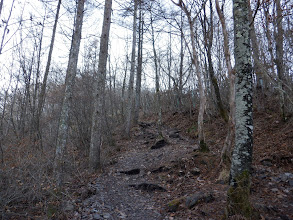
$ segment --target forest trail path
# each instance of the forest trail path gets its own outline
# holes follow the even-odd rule
[[[155,199],[157,194],[163,194],[164,197],[170,197],[170,193],[168,189],[168,185],[166,181],[160,178],[160,174],[154,176],[153,174],[163,172],[172,163],[178,163],[178,160],[193,152],[197,147],[193,140],[181,136],[180,131],[175,129],[163,129],[162,132],[166,145],[158,149],[150,149],[158,142],[159,133],[154,124],[148,123],[139,123],[141,124],[133,129],[133,137],[128,141],[123,140],[119,143],[121,150],[116,158],[112,159],[111,164],[106,166],[104,172],[94,181],[89,185],[93,189],[94,193],[80,203],[79,211],[74,213],[73,219],[112,219],[147,220],[166,219],[161,209],[162,208]]]
[[[165,118],[164,124],[171,127],[163,127],[162,132],[166,145],[162,141],[155,123],[141,123],[132,129],[131,139],[127,140],[121,138],[118,132],[116,138],[116,147],[121,150],[116,153],[105,164],[104,172],[95,174],[89,177],[85,174],[85,178],[77,181],[77,187],[72,192],[79,198],[74,200],[75,205],[67,207],[72,211],[69,219],[93,219],[170,220],[189,219],[212,220],[221,219],[225,210],[228,186],[226,182],[218,179],[221,170],[219,166],[221,151],[226,133],[225,123],[218,120],[206,124],[206,137],[210,149],[208,153],[199,152],[194,137],[193,121],[188,116],[173,114]],[[292,132],[292,124],[281,124],[276,118],[268,114],[256,117],[255,128],[255,140],[251,195],[251,201],[262,217],[269,220],[282,219],[293,219],[293,201]],[[191,208],[186,207],[186,202],[181,203],[175,212],[168,212],[167,203],[192,196],[199,193],[212,194],[215,199],[211,202],[203,202]]]

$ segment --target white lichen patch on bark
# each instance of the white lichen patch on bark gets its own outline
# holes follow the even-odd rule
[[[235,122],[236,127],[235,138],[235,145],[232,158],[232,162],[230,175],[230,184],[233,185],[236,177],[246,170],[250,171],[252,156],[252,134],[253,130],[252,109],[252,72],[251,57],[249,33],[249,28],[248,5],[246,0],[234,0],[233,10],[234,14],[234,35],[235,39],[234,46],[236,78],[236,92],[235,99],[236,103]]]

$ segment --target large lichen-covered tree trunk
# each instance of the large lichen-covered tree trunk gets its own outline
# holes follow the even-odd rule
[[[72,99],[72,96],[74,84],[77,68],[78,57],[80,45],[82,25],[83,21],[84,7],[85,0],[79,0],[78,2],[76,16],[74,31],[72,39],[67,70],[66,72],[65,89],[60,119],[59,121],[58,132],[56,148],[55,167],[56,181],[58,186],[62,186],[64,155],[67,142],[69,127],[69,117]]]
[[[105,94],[106,73],[106,69],[108,53],[109,36],[111,20],[111,16],[112,0],[105,0],[104,17],[101,37],[100,46],[99,59],[97,79],[96,79],[94,87],[94,109],[92,119],[91,140],[90,144],[89,165],[90,169],[95,170],[99,168],[101,164],[100,153],[101,149],[100,148],[102,144],[102,139],[103,119],[105,116],[104,112]]]
[[[228,216],[238,214],[251,218],[253,213],[249,200],[250,184],[250,174],[252,158],[253,142],[253,136],[252,99],[252,72],[251,57],[249,33],[249,5],[247,0],[234,0],[233,3],[234,29],[234,49],[236,78],[236,94],[235,98],[236,104],[236,113],[235,118],[236,122],[235,139],[235,145],[232,157],[232,161],[230,173],[230,187],[228,191],[228,208],[227,206]]]

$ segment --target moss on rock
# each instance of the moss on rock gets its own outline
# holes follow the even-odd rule
[[[179,198],[175,199],[171,201],[168,203],[167,204],[168,211],[172,212],[176,212],[178,209],[180,204],[183,202],[184,198]]]

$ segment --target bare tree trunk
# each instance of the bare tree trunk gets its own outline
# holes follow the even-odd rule
[[[111,58],[109,55],[108,60],[109,58],[108,67],[109,83],[109,96],[110,106],[111,116],[113,119],[114,115],[114,107],[113,96],[112,79],[111,64]],[[105,110],[106,112],[106,109]]]
[[[45,100],[45,96],[47,84],[47,81],[49,73],[52,56],[54,45],[55,38],[57,26],[59,15],[61,3],[61,0],[59,0],[58,3],[57,8],[54,25],[53,28],[51,40],[48,56],[46,67],[40,93],[39,96],[37,114],[36,112],[35,132],[37,132],[37,138],[41,140],[40,122],[41,115]]]
[[[122,100],[121,105],[121,114],[122,122],[125,122],[126,115],[125,112],[125,96],[126,80],[128,68],[128,55],[126,55],[125,65],[124,74],[122,86],[121,96]]]
[[[258,103],[258,107],[262,110],[264,109],[264,105],[263,82],[264,79],[263,74],[264,76],[261,66],[259,52],[259,46],[258,46],[256,34],[254,25],[253,20],[251,8],[249,6],[249,19],[251,23],[250,30],[250,34],[252,50],[253,51],[252,55],[254,62],[254,70],[256,78],[256,94]]]
[[[219,6],[219,4],[218,0],[216,0],[216,9],[221,23],[223,35],[224,37],[224,47],[225,61],[227,66],[229,79],[229,104],[230,108],[228,124],[228,133],[226,137],[225,141],[221,154],[221,165],[223,161],[226,166],[226,168],[230,167],[231,157],[231,153],[234,142],[235,130],[235,74],[232,68],[230,52],[229,47],[229,39],[224,15]]]
[[[181,13],[180,20],[181,18],[180,35],[181,35],[180,40],[180,56],[179,73],[179,79],[177,83],[177,89],[176,87],[177,97],[177,107],[179,111],[182,111],[182,99],[183,81],[183,72],[184,54],[184,41],[183,24],[183,13],[181,9]]]
[[[270,55],[271,69],[273,78],[274,77],[276,76],[275,69],[273,64],[275,59],[274,60],[273,45],[270,30],[269,24],[270,26],[270,21],[269,6],[266,7],[266,4],[263,4],[263,6],[265,17],[265,27],[266,27],[265,31],[267,39],[268,45],[268,50]]]
[[[283,58],[284,54],[283,45],[284,31],[282,25],[283,16],[282,15],[282,10],[280,0],[276,0],[277,17],[276,22],[277,27],[276,40],[276,58],[275,62],[277,67],[277,71],[279,80],[279,90],[280,108],[280,112],[282,120],[284,121],[286,120],[285,107],[285,100],[284,87],[282,82],[284,79],[284,63]]]
[[[9,15],[6,21],[5,20],[5,25],[2,37],[0,48],[0,54],[2,54],[2,51],[5,45],[4,41],[5,39],[6,34],[8,33],[9,21],[11,17],[12,13],[12,11],[14,7],[15,0],[13,0],[12,3],[10,10]],[[1,9],[0,13],[1,13],[3,5],[3,0],[1,2]]]
[[[210,0],[210,20],[209,24],[210,24],[209,28],[206,27],[206,21],[204,21],[204,27],[205,43],[207,48],[208,68],[209,75],[213,86],[216,97],[217,106],[220,114],[221,116],[225,121],[226,122],[228,122],[228,115],[226,110],[223,105],[221,96],[218,84],[217,79],[215,76],[212,59],[212,54],[213,34],[214,29],[213,24],[213,16],[212,5],[212,1]]]
[[[191,42],[192,48],[192,62],[195,67],[196,74],[198,79],[198,85],[200,102],[199,106],[198,121],[198,142],[200,147],[200,151],[209,151],[208,147],[205,142],[203,123],[205,108],[206,102],[205,91],[201,72],[199,64],[199,61],[198,56],[196,50],[195,38],[194,25],[196,17],[192,18],[191,15],[191,10],[188,10],[188,9],[185,3],[181,0],[177,3],[176,3],[172,0],[173,3],[181,8],[187,16],[189,25]]]
[[[0,5],[0,19],[1,17],[3,5],[3,1],[5,0],[1,0]]]
[[[184,11],[188,19],[189,26],[190,30],[190,34],[192,49],[192,62],[195,67],[196,74],[198,79],[198,85],[200,102],[199,106],[198,121],[198,140],[201,152],[202,151],[209,151],[209,150],[205,142],[203,123],[205,108],[206,100],[202,76],[201,71],[199,65],[199,61],[198,56],[196,51],[195,36],[194,28],[195,18],[197,17],[191,18],[191,13],[187,8],[185,4],[182,0],[180,0],[178,4],[175,5],[178,5]]]
[[[5,92],[4,98],[2,106],[3,106],[2,109],[0,125],[0,156],[1,164],[4,164],[4,158],[3,143],[5,134],[4,133],[4,122],[7,103],[8,95],[8,88]],[[11,82],[11,79],[10,80]]]
[[[102,135],[105,115],[104,107],[105,99],[106,70],[108,54],[109,34],[110,30],[111,18],[112,0],[105,0],[104,15],[102,31],[100,43],[100,49],[99,58],[98,71],[94,87],[94,108],[92,121],[91,138],[89,160],[89,166],[91,170],[95,170],[101,167],[101,163],[100,153],[101,151],[101,147],[103,143],[102,139]]]
[[[168,67],[168,89],[171,94],[171,77],[172,61],[172,38],[171,29],[170,27],[169,42],[169,46],[168,50],[169,54],[168,54],[169,56],[168,57],[169,59],[167,63]]]
[[[30,61],[29,66],[26,65],[27,63],[24,57],[21,63],[22,72],[24,80],[25,85],[24,96],[22,100],[21,106],[21,110],[20,114],[21,114],[19,126],[20,132],[22,138],[26,135],[26,131],[30,129],[26,129],[28,122],[31,122],[31,119],[29,117],[29,110],[31,110],[31,83],[34,63],[35,57],[35,53],[37,49],[35,46],[32,52],[32,56]]]
[[[112,76],[113,80],[113,103],[114,113],[113,117],[116,117],[114,118],[119,119],[118,112],[119,112],[119,108],[118,104],[119,106],[118,102],[119,103],[117,99],[116,81],[118,68],[118,64],[116,61],[116,64],[114,72]]]
[[[137,11],[137,4],[138,0],[134,0],[134,6],[133,25],[133,33],[132,46],[131,65],[129,83],[128,89],[127,106],[126,119],[125,124],[126,122],[125,129],[125,134],[128,139],[130,136],[130,132],[132,121],[133,115],[132,117],[133,109],[133,93],[135,69],[135,65],[136,37],[136,31]]]
[[[143,27],[144,29],[143,22],[144,24],[143,19],[142,11],[141,2],[140,0],[139,7],[140,5],[139,20],[139,30],[138,53],[138,59],[136,79],[136,91],[135,100],[134,119],[134,124],[138,124],[140,106],[141,100],[141,84],[142,66],[142,61],[143,43],[143,31],[144,33]]]
[[[44,16],[43,21],[42,29],[39,41],[37,60],[37,68],[36,73],[35,86],[33,95],[32,106],[32,112],[31,131],[31,137],[33,140],[33,142],[36,142],[38,138],[37,139],[38,135],[37,136],[38,130],[37,123],[38,121],[37,116],[38,118],[37,109],[37,100],[39,88],[40,69],[41,57],[42,46],[43,40],[43,35],[45,23],[45,17],[47,16]]]
[[[232,162],[230,172],[230,186],[228,192],[227,218],[234,215],[242,215],[252,220],[253,211],[249,201],[250,191],[250,175],[252,159],[253,141],[252,95],[252,72],[250,43],[249,32],[249,5],[247,0],[234,0],[233,3],[234,29],[234,49],[236,77],[236,124],[235,145],[232,157]]]
[[[55,167],[56,181],[58,186],[61,187],[63,179],[63,169],[65,149],[67,144],[68,139],[69,125],[69,119],[71,106],[73,89],[74,85],[77,68],[78,56],[80,47],[81,35],[83,19],[84,11],[84,6],[85,0],[78,0],[75,24],[74,31],[72,39],[70,52],[69,57],[68,65],[66,73],[65,87],[65,91],[63,101],[59,123],[56,147]]]
[[[155,93],[156,98],[155,103],[156,101],[156,112],[158,117],[157,124],[160,135],[161,134],[162,116],[161,102],[160,91],[159,74],[158,65],[158,61],[157,54],[155,46],[155,40],[154,33],[153,22],[152,11],[151,13],[151,26],[152,44],[154,57],[155,71],[155,83],[156,95]]]

